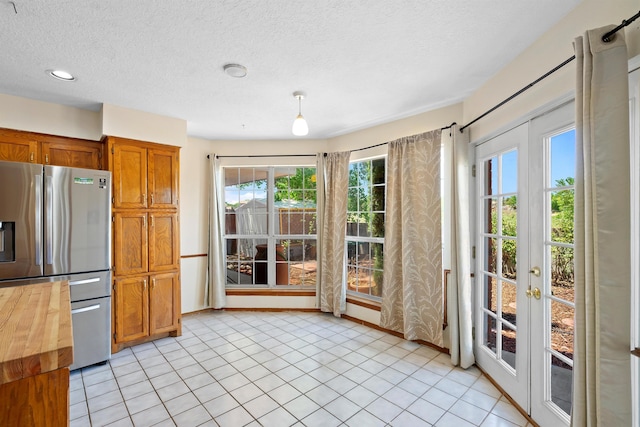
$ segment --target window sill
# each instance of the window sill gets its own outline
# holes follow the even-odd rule
[[[356,296],[350,295],[346,297],[346,302],[355,305],[370,309],[376,311],[381,311],[381,302],[376,301]]]
[[[264,288],[235,288],[233,289],[226,289],[225,294],[228,296],[315,296],[316,294],[315,290],[295,289]]]

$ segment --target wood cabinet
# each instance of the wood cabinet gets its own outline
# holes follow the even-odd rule
[[[181,314],[180,300],[180,287],[177,273],[163,273],[150,276],[149,305],[149,326],[150,334],[154,335],[159,333],[170,332],[177,328]]]
[[[121,143],[117,143],[112,145],[113,151],[114,199],[114,208],[139,209],[149,208],[154,209],[176,209],[178,205],[178,153],[176,149],[147,148],[143,146]]]
[[[86,140],[7,129],[0,129],[0,160],[7,161],[28,162],[32,163],[93,169],[103,169],[103,144],[99,142]]]
[[[149,271],[159,272],[175,270],[179,268],[180,257],[179,252],[179,241],[178,214],[173,212],[149,212],[148,217],[149,228],[148,241],[149,250],[148,255]]]
[[[0,135],[0,160],[5,161],[12,161],[37,163],[39,162],[38,151],[38,142],[34,140],[12,137],[8,135]]]
[[[132,345],[169,334],[181,335],[180,278],[179,223],[178,203],[179,178],[179,148],[175,147],[115,137],[106,137],[109,168],[113,173],[113,256],[114,264],[113,331],[112,352],[116,352],[125,346]]]
[[[50,142],[41,142],[41,156],[42,162],[46,165],[53,165],[92,169],[102,169],[102,151],[103,144],[99,142],[85,142],[81,144],[71,141],[54,141]]]
[[[159,334],[176,331],[178,328],[181,315],[180,306],[180,288],[177,272],[140,276],[121,279],[115,279],[113,297],[117,322],[113,339],[118,343],[132,342]]]
[[[179,267],[178,214],[174,212],[163,212],[119,211],[114,213],[114,267],[117,275],[128,275],[141,273],[177,270]]]
[[[145,212],[134,211],[130,212],[114,212],[113,228],[114,274],[118,276],[124,276],[148,272],[148,241],[147,218],[148,214]]]

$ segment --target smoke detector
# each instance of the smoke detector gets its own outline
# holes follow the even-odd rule
[[[225,73],[230,76],[236,78],[242,78],[246,76],[247,74],[247,69],[245,66],[238,64],[226,64],[223,68]]]

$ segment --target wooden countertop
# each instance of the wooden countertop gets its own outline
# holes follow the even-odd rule
[[[69,286],[67,281],[59,281],[12,287],[0,288],[0,385],[5,383],[70,366],[73,361],[73,343]]]

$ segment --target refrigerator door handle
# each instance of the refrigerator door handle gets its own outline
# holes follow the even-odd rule
[[[46,212],[45,243],[46,264],[51,265],[53,262],[52,234],[53,224],[53,199],[52,201],[53,193],[53,188],[52,177],[45,175],[45,189],[46,193],[45,195],[46,207],[45,212]]]
[[[42,175],[40,174],[34,176],[35,200],[35,231],[34,235],[35,245],[35,265],[42,265]]]

